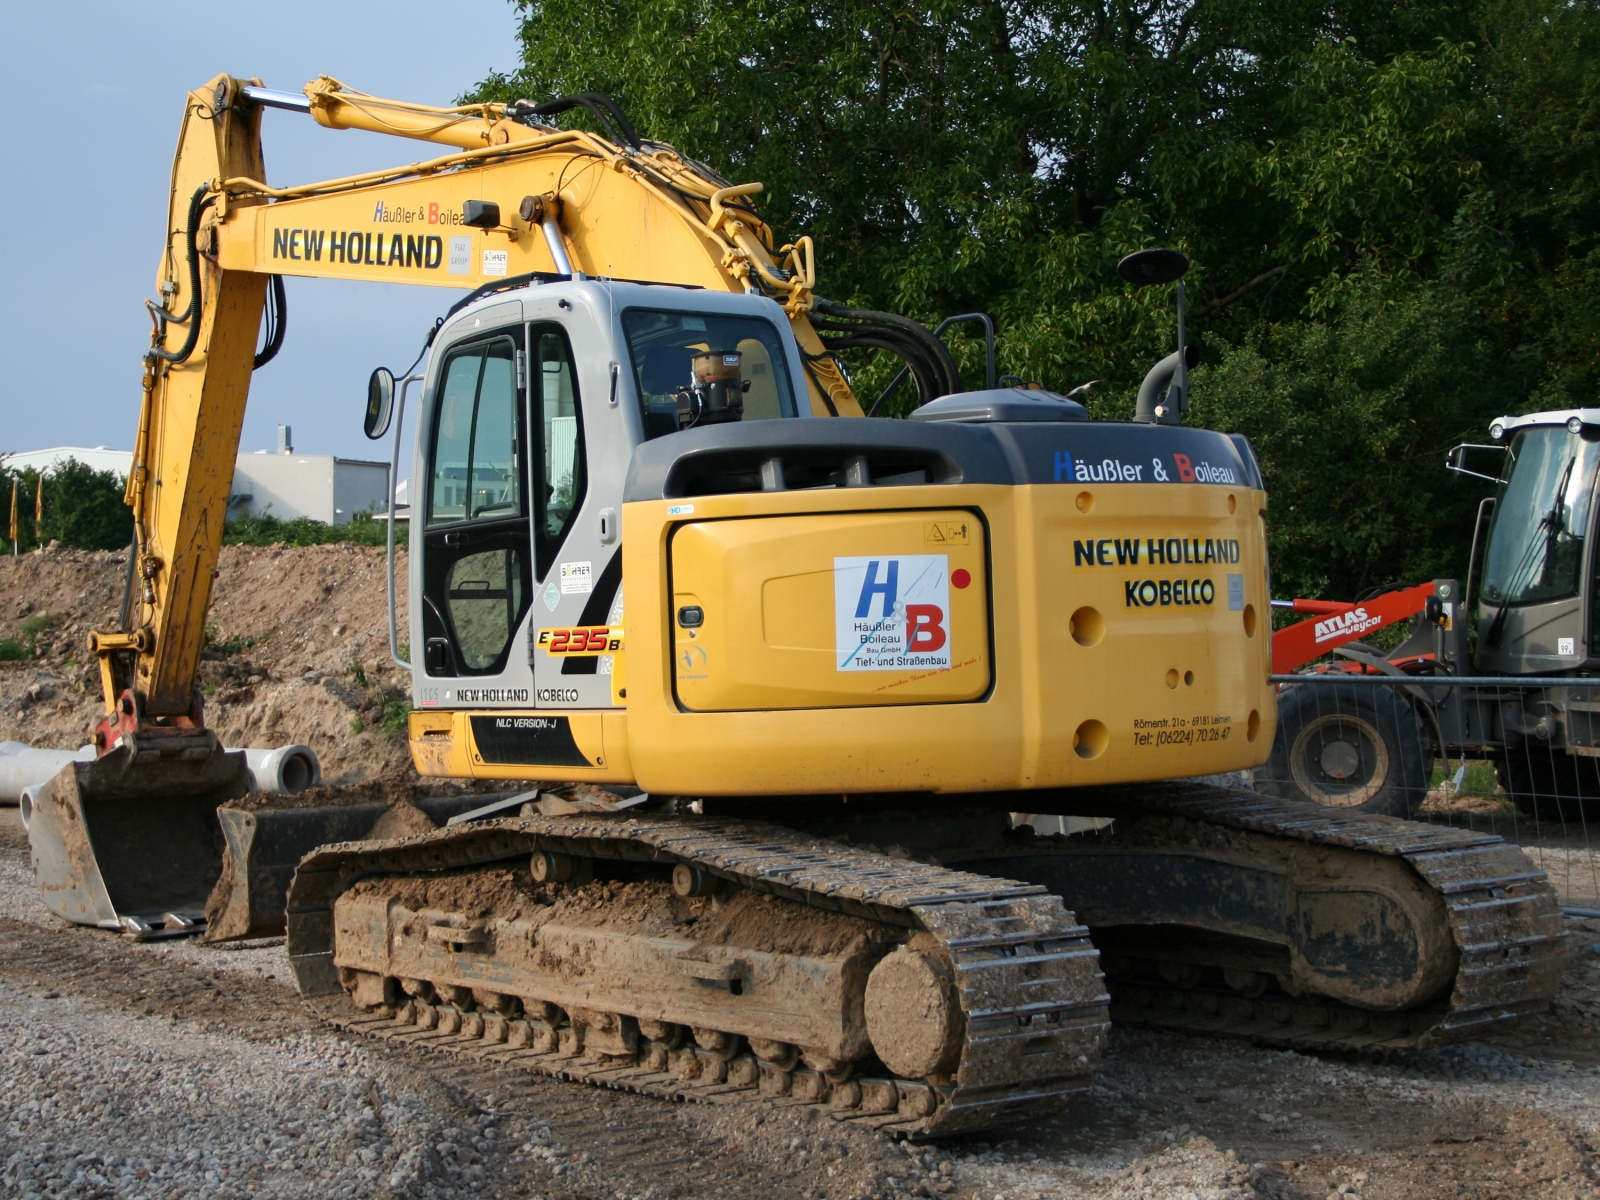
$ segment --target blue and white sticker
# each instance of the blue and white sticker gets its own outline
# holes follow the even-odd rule
[[[692,504],[677,504],[668,506],[667,513],[670,516],[683,516],[692,515],[695,511],[695,506]]]
[[[926,670],[951,668],[951,632],[948,558],[947,554],[838,557],[834,559],[837,671]]]
[[[554,612],[560,604],[561,595],[554,580],[550,580],[543,592],[543,601],[549,611]]]
[[[1245,599],[1244,578],[1242,574],[1230,573],[1226,576],[1229,611],[1242,611],[1245,606]]]

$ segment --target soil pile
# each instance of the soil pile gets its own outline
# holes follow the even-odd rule
[[[328,784],[405,780],[413,776],[403,728],[409,705],[408,676],[389,659],[384,553],[380,548],[333,545],[312,547],[224,547],[207,622],[208,641],[200,678],[208,722],[231,747],[304,743],[318,752]],[[59,551],[0,558],[0,656],[12,656],[0,664],[0,738],[42,747],[75,748],[86,743],[103,710],[97,664],[84,648],[89,630],[115,630],[126,570],[126,552]],[[397,563],[400,629],[406,629],[404,550]]]

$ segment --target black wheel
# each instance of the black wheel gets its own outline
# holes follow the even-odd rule
[[[1279,798],[1308,800],[1329,807],[1383,815],[1408,816],[1424,799],[1433,760],[1417,714],[1403,698],[1388,687],[1332,683],[1285,686],[1279,697],[1277,730],[1269,763],[1255,771],[1256,790]]]
[[[1529,742],[1509,746],[1494,757],[1496,773],[1501,786],[1520,812],[1543,821],[1587,824],[1600,818],[1600,762],[1592,758],[1575,756],[1541,742]]]

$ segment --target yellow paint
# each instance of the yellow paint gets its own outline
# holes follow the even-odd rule
[[[696,628],[674,627],[672,683],[677,704],[693,712],[921,704],[973,700],[987,692],[991,680],[982,531],[965,544],[928,557],[923,541],[928,513],[914,512],[792,516],[739,520],[701,520],[678,525],[669,543],[673,613],[694,604],[704,611],[704,623]],[[937,573],[966,572],[967,586],[947,588],[951,611],[928,626],[951,661],[951,669],[839,670],[836,663],[835,558],[874,555],[914,555],[946,560]],[[977,527],[971,514],[939,513],[941,522]],[[881,607],[857,624],[876,629]]]
[[[697,497],[691,525],[721,523],[753,530],[769,520],[777,551],[789,545],[797,518],[814,537],[833,525],[841,539],[851,536],[865,509],[893,512],[936,501],[940,508],[916,519],[916,542],[953,507],[980,514],[988,532],[993,689],[976,701],[812,706],[818,689],[814,674],[792,670],[763,681],[772,697],[763,711],[686,711],[676,657],[683,634],[668,618],[687,601],[707,606],[713,596],[754,586],[748,581],[679,590],[674,556],[684,522],[667,516],[668,501],[628,504],[623,514],[629,664],[628,731],[637,784],[649,791],[673,794],[764,794],[906,790],[961,792],[1138,781],[1241,769],[1266,761],[1275,722],[1265,621],[1247,633],[1244,613],[1227,607],[1227,574],[1242,574],[1245,603],[1266,612],[1262,494],[1205,485],[1103,487],[1086,514],[1073,490],[1052,486],[945,485],[911,488],[765,493]],[[1167,573],[1212,580],[1212,605],[1129,609],[1125,585],[1161,571],[1073,567],[1073,540],[1163,537],[1238,540],[1241,561]],[[744,536],[742,553],[759,560],[758,539]],[[1169,689],[1166,674],[1173,669],[1194,680]]]

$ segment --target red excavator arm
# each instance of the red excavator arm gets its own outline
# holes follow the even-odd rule
[[[1272,670],[1275,675],[1291,673],[1320,656],[1382,628],[1425,611],[1435,592],[1434,584],[1430,582],[1384,593],[1358,604],[1348,602],[1298,599],[1288,602],[1273,601],[1274,605],[1299,613],[1312,614],[1311,618],[1273,633]]]

